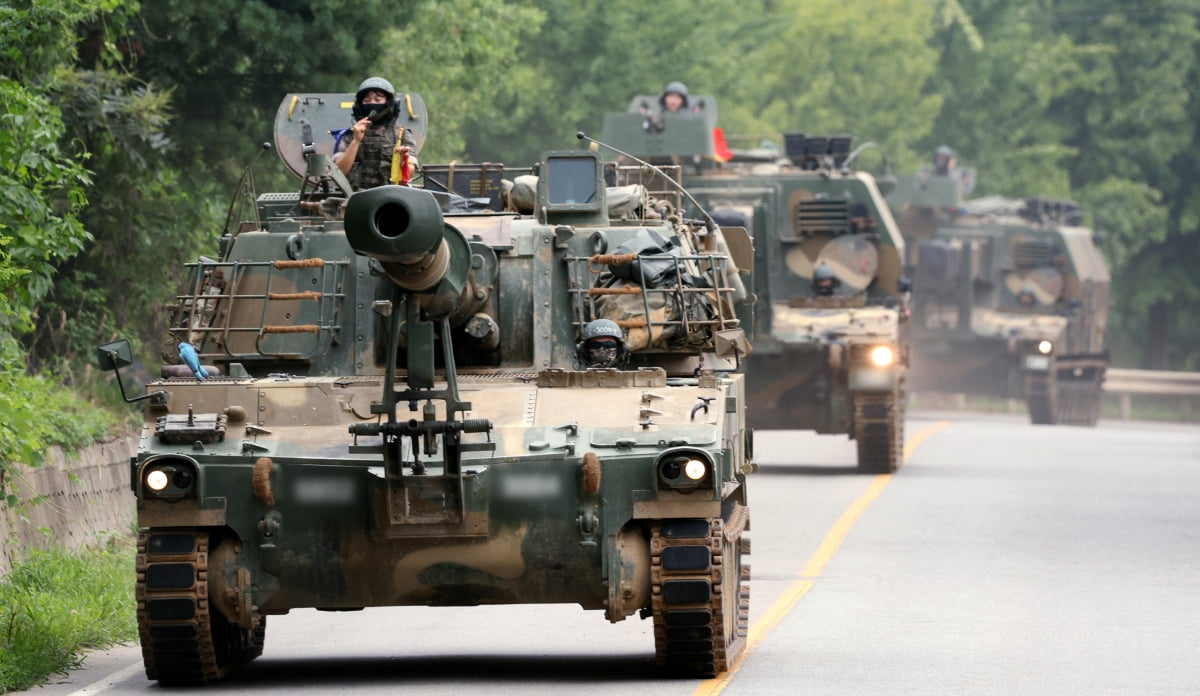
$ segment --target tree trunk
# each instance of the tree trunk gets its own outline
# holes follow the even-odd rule
[[[1146,369],[1159,370],[1169,370],[1169,304],[1161,300],[1151,306],[1148,319],[1147,338]]]

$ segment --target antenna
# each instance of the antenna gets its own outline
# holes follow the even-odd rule
[[[577,131],[577,138],[606,148],[630,159],[650,169],[677,188],[695,207],[704,218],[705,227],[709,234],[714,232],[716,224],[709,214],[683,186],[667,175],[658,167],[629,153],[590,137],[582,131]]]

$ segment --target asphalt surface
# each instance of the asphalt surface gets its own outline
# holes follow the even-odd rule
[[[895,477],[856,475],[853,443],[844,438],[789,431],[756,433],[758,472],[750,480],[753,573],[750,650],[730,674],[719,680],[663,680],[655,677],[650,622],[635,619],[609,625],[601,614],[569,606],[380,609],[340,614],[301,611],[269,619],[265,654],[234,676],[203,691],[250,694],[340,693],[475,694],[731,694],[1200,694],[1200,427],[1104,421],[1095,429],[1029,426],[1022,416],[920,413],[908,421],[910,459]],[[165,692],[141,673],[139,648],[131,646],[91,655],[67,680],[28,692],[44,696]]]

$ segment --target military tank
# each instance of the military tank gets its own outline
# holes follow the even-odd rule
[[[604,140],[631,152],[682,166],[686,188],[721,224],[748,229],[753,239],[755,261],[754,292],[757,298],[752,324],[755,352],[746,360],[750,423],[756,429],[805,429],[827,434],[847,434],[857,442],[857,468],[864,473],[892,473],[902,465],[908,355],[906,294],[908,286],[903,274],[904,241],[873,175],[852,168],[859,151],[851,151],[851,137],[786,133],[782,143],[768,141],[741,148],[730,147],[716,126],[717,100],[706,94],[691,100],[696,107],[686,112],[662,115],[640,113],[650,96],[634,96],[626,113],[606,115]]]
[[[910,241],[906,262],[914,283],[912,332],[915,350],[912,370],[913,388],[930,391],[979,394],[1025,401],[1032,423],[1094,426],[1099,418],[1108,357],[1104,342],[1110,280],[1108,269],[1092,231],[1082,225],[1082,209],[1073,202],[1039,198],[1015,199],[992,197],[965,200],[967,181],[958,172],[927,169],[918,175],[902,177],[889,199],[896,208],[898,221]]]
[[[737,316],[752,299],[738,282],[753,260],[730,255],[721,229],[679,217],[678,186],[652,189],[638,180],[643,169],[617,167],[589,151],[550,151],[532,167],[505,172],[501,164],[426,166],[424,188],[391,185],[352,193],[329,159],[328,130],[345,124],[349,95],[287,96],[275,118],[280,156],[305,180],[300,192],[259,195],[250,217],[222,236],[219,254],[187,265],[185,286],[171,304],[172,357],[146,389],[144,434],[130,467],[138,514],[137,615],[147,677],[167,686],[215,682],[262,652],[267,618],[299,607],[338,612],[379,606],[574,603],[616,622],[636,615],[653,621],[655,660],[666,674],[710,676],[726,670],[746,645],[749,598],[747,474],[753,469],[740,359],[751,349]],[[614,365],[594,367],[582,336],[596,321],[618,323],[624,339]],[[116,370],[131,360],[128,340],[99,347],[100,364]]]

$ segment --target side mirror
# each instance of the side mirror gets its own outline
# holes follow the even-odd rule
[[[97,354],[99,366],[102,370],[111,370],[115,373],[117,381],[123,400],[127,403],[133,403],[154,397],[165,396],[167,392],[160,390],[132,398],[127,397],[120,375],[120,368],[132,364],[133,360],[130,342],[126,338],[97,346]]]
[[[910,278],[906,277],[900,277],[897,281],[897,290],[901,293],[908,293],[912,291],[913,284]]]
[[[116,371],[120,368],[132,364],[132,355],[130,343],[126,338],[97,346],[97,356],[100,370],[112,370]]]

